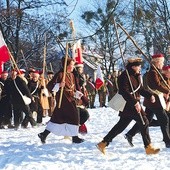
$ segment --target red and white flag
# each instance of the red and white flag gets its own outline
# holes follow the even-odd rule
[[[98,64],[97,70],[96,79],[95,83],[96,87],[97,90],[101,88],[101,87],[104,83],[104,80],[102,71],[100,66]]]
[[[82,51],[81,44],[81,40],[79,40],[73,45],[72,52],[72,56],[74,60],[75,58],[75,61],[79,63],[83,63]]]
[[[7,46],[5,42],[1,31],[0,32],[0,63],[4,63],[8,61],[10,58],[10,54],[9,54]]]

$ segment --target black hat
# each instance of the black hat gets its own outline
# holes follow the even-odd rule
[[[54,74],[54,72],[52,71],[47,71],[47,74]]]

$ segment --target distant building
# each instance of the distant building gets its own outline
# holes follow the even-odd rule
[[[88,52],[84,52],[82,53],[84,61],[84,72],[85,74],[89,74],[89,76],[91,76],[95,81],[96,76],[96,72],[98,64],[102,62],[100,61],[104,58],[99,55],[95,53],[93,53],[89,51]],[[57,53],[59,54],[52,56],[51,54],[51,56],[47,58],[47,70],[51,70],[50,65],[52,66],[54,72],[57,72],[61,67],[61,53]],[[63,54],[62,55],[63,57]]]
[[[100,61],[104,58],[103,57],[95,53],[91,53],[90,51],[86,52],[83,52],[84,64],[84,72],[85,74],[89,74],[90,77],[93,77],[94,81],[96,77],[96,72],[98,64],[102,62]]]

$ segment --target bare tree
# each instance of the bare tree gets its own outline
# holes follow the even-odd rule
[[[108,73],[114,71],[114,67],[117,61],[120,57],[118,46],[118,44],[113,23],[113,17],[115,18],[116,22],[124,23],[125,19],[128,24],[128,20],[126,20],[127,11],[128,10],[125,10],[126,7],[121,0],[116,0],[118,1],[112,0],[109,0],[105,1],[101,1],[98,3],[94,2],[95,4],[93,10],[85,11],[82,16],[82,17],[86,22],[91,29],[89,30],[94,30],[97,32],[91,37],[90,37],[92,41],[96,44],[97,51],[104,57],[103,62],[103,66],[105,69],[107,74]],[[122,39],[122,33],[119,29],[119,35],[122,43],[121,45],[123,46],[125,39]]]
[[[44,1],[30,0],[16,0],[11,2],[10,0],[2,0],[0,6],[0,30],[1,30],[9,48],[15,59],[19,64],[23,65],[23,59],[22,61],[23,56],[21,50],[23,51],[24,56],[28,63],[38,65],[39,68],[42,61],[44,42],[44,34],[47,33],[47,50],[49,47],[49,52],[54,51],[56,44],[56,37],[60,36],[60,39],[67,38],[69,30],[68,27],[69,23],[67,17],[66,19],[67,14],[66,3],[62,0],[48,0]],[[34,62],[30,61],[28,60],[33,60]]]

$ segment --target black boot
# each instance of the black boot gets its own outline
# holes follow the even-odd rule
[[[45,131],[41,133],[38,134],[38,136],[43,144],[47,142],[45,141],[47,136],[50,134],[50,131],[49,131],[45,129]]]
[[[126,138],[131,147],[133,147],[134,146],[132,142],[132,136],[128,134],[125,134],[124,138],[125,136],[125,140]]]
[[[80,143],[84,142],[84,139],[82,139],[77,136],[73,136],[72,138],[72,142],[75,143]]]
[[[34,127],[35,127],[37,123],[36,122],[33,117],[29,117],[29,121],[33,128]]]

